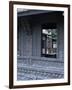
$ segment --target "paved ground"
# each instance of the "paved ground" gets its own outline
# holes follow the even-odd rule
[[[41,60],[36,61],[38,60],[29,59],[27,60],[23,58],[24,59],[18,59],[17,66],[17,80],[38,80],[51,79],[55,79],[55,78],[59,79],[60,78],[64,78],[64,73],[63,62],[48,61],[44,60],[45,61]]]

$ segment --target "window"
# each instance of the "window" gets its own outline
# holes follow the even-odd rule
[[[49,24],[42,25],[42,45],[41,43],[42,47],[41,49],[42,55],[42,56],[47,57],[51,57],[56,58],[57,48],[57,33],[56,24],[52,23],[54,24],[51,23]]]

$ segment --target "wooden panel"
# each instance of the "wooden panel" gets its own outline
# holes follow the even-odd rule
[[[18,54],[21,56],[31,56],[32,54],[32,36],[30,27],[27,25],[29,25],[27,21],[25,22],[26,21],[21,21],[21,27],[19,28],[18,35],[19,35],[18,38],[18,46],[17,44],[18,50]]]

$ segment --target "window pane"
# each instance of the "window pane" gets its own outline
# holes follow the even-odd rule
[[[43,54],[45,54],[45,48],[43,48],[42,51]]]
[[[48,34],[48,30],[44,29],[42,31],[43,34]]]
[[[50,28],[45,28],[45,25],[44,28],[42,30],[42,54],[45,54],[46,56],[49,55],[56,55],[57,47],[57,29],[54,27],[55,28],[51,27],[52,28],[48,27]],[[49,25],[50,25],[50,24],[49,23]],[[52,27],[52,24],[51,25]],[[55,25],[54,24],[54,26],[55,26]]]

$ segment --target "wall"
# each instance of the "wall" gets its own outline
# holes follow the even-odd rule
[[[58,56],[60,60],[64,60],[64,29],[63,22],[60,22],[59,26],[58,24],[58,40],[59,38],[58,45]]]
[[[30,16],[24,17],[26,16],[22,17],[19,17],[18,20],[18,28],[19,26],[18,30],[19,28],[18,35],[19,33],[18,37],[19,35],[18,41],[19,43],[18,44],[20,55],[29,56],[34,56],[41,57],[41,35],[42,25],[48,23],[56,23],[57,27],[57,56],[58,60],[62,60],[63,62],[64,58],[64,18],[62,14],[62,12],[57,12],[53,13],[55,12],[49,12],[51,13],[47,13]]]
[[[56,23],[57,25],[58,38],[57,41],[58,45],[57,52],[57,56],[58,60],[62,60],[63,62],[64,56],[64,47],[63,49],[64,45],[64,26],[63,28],[64,24],[63,18],[64,19],[62,15],[61,16],[61,12],[60,14],[58,13],[54,13],[50,14],[51,13],[47,14],[44,14],[32,17],[33,29],[34,32],[32,33],[34,33],[33,38],[34,42],[33,49],[34,50],[33,53],[34,56],[41,56],[41,38],[40,40],[41,36],[42,25],[48,23]]]
[[[10,84],[8,83],[9,77],[9,73],[8,75],[9,71],[9,0],[0,0],[0,89],[3,90],[9,90],[8,85]],[[71,85],[69,86],[70,85],[66,86],[59,86],[49,87],[31,88],[27,89],[29,88],[25,89],[18,89],[21,90],[41,90],[39,89],[44,90],[64,90],[64,89],[68,90],[72,90],[72,71],[71,74]],[[23,0],[21,1],[26,1],[41,2],[55,3],[64,4],[70,4],[71,6],[71,18],[70,16],[71,20],[71,24],[72,22],[72,0]],[[72,33],[72,24],[71,27],[71,34],[70,32],[71,37],[72,38],[72,34],[71,36]],[[71,63],[69,63],[72,64],[72,55],[71,56]],[[71,52],[71,55],[72,53],[72,48],[70,48]],[[71,45],[72,47],[72,40],[71,38]],[[72,69],[72,65],[71,65],[71,69]],[[20,0],[16,0],[18,1]]]
[[[17,33],[18,32],[17,38],[18,42],[17,40],[18,45],[17,43],[18,52],[18,55],[23,56],[32,56],[32,35],[30,25],[29,20],[28,20],[25,18],[18,18],[18,29]]]

